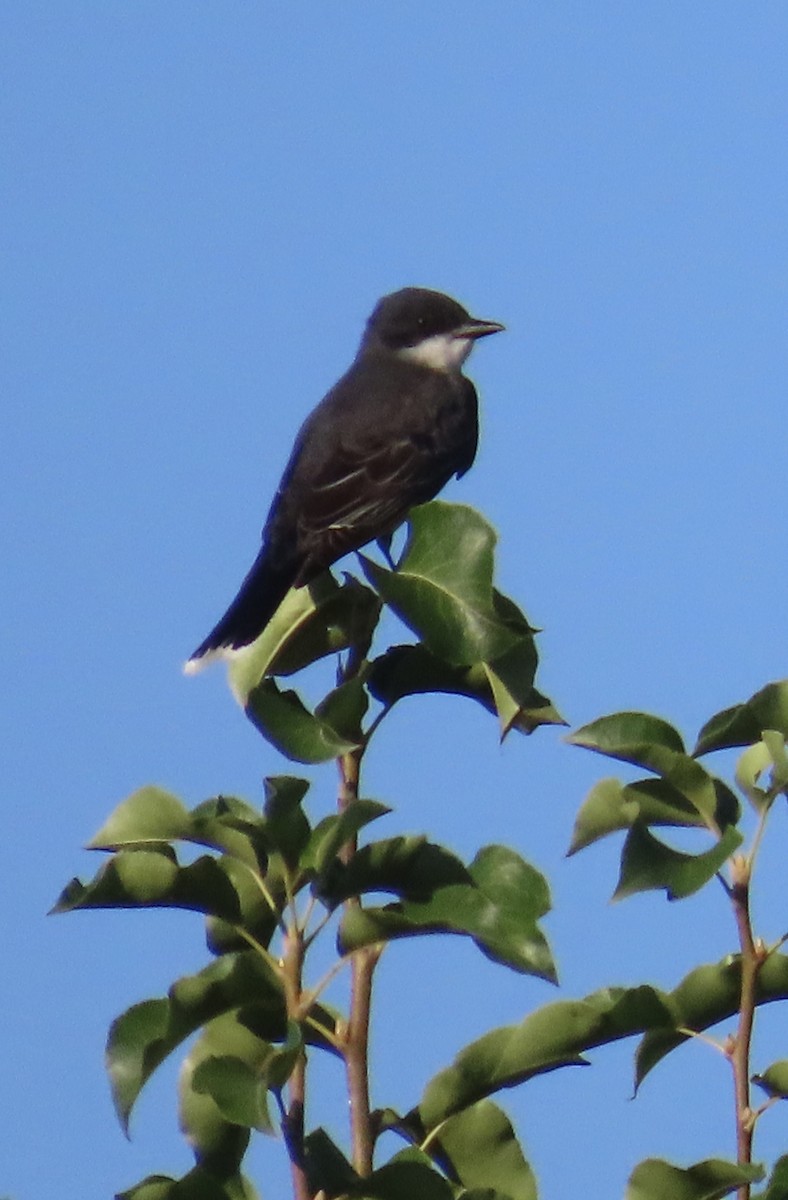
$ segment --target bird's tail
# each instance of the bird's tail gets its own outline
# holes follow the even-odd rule
[[[185,674],[194,674],[217,657],[225,657],[254,641],[267,625],[292,585],[298,569],[292,562],[272,561],[271,555],[263,548],[243,581],[237,594],[221,619],[189,658],[184,667]]]

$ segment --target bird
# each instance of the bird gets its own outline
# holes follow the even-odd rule
[[[264,524],[260,551],[226,612],[189,658],[183,670],[190,675],[216,657],[230,657],[258,638],[291,588],[306,586],[341,557],[378,539],[384,542],[403,523],[411,509],[434,498],[453,476],[460,478],[472,466],[478,443],[478,403],[476,389],[461,369],[477,340],[505,329],[499,322],[475,318],[456,300],[443,293],[422,287],[406,287],[380,298],[369,317],[354,361],[302,424]]]

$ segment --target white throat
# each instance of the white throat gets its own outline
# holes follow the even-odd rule
[[[401,356],[435,370],[450,372],[458,372],[473,348],[473,339],[468,337],[457,337],[446,333],[431,336],[414,346],[403,348],[398,352]]]

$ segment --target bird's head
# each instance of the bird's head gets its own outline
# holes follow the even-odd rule
[[[505,329],[501,323],[473,318],[464,307],[448,295],[428,289],[409,287],[387,295],[378,302],[368,321],[361,349],[386,349],[436,370],[459,371],[477,339]]]

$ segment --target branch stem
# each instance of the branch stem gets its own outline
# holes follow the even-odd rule
[[[734,877],[731,889],[731,897],[739,938],[741,958],[741,984],[738,1027],[730,1051],[734,1080],[736,1122],[737,1160],[740,1165],[751,1164],[754,1126],[754,1114],[751,1108],[750,1079],[750,1057],[756,1002],[757,979],[762,959],[754,940],[750,914],[750,873],[751,859],[743,857],[734,861]],[[751,1190],[748,1182],[740,1186],[737,1192],[737,1200],[750,1200]]]
[[[290,1161],[294,1200],[311,1200],[311,1193],[306,1174],[304,1147],[304,1113],[306,1090],[306,1059],[302,1049],[288,1082],[288,1108],[282,1120],[282,1130]],[[296,1020],[300,1017],[304,952],[303,934],[294,918],[284,943],[283,966],[284,986],[288,1020]]]
[[[349,1104],[352,1153],[353,1165],[360,1176],[365,1177],[372,1173],[375,1137],[372,1127],[369,1085],[369,1034],[373,978],[375,969],[381,953],[381,947],[373,946],[360,949],[351,956],[351,988],[349,1018],[343,1044]],[[339,759],[340,783],[338,806],[341,813],[358,795],[361,759],[364,750],[360,748],[344,755]],[[357,849],[357,841],[355,837],[342,849],[341,858],[346,862],[350,861]],[[360,906],[359,898],[353,897],[346,902],[346,909]]]

